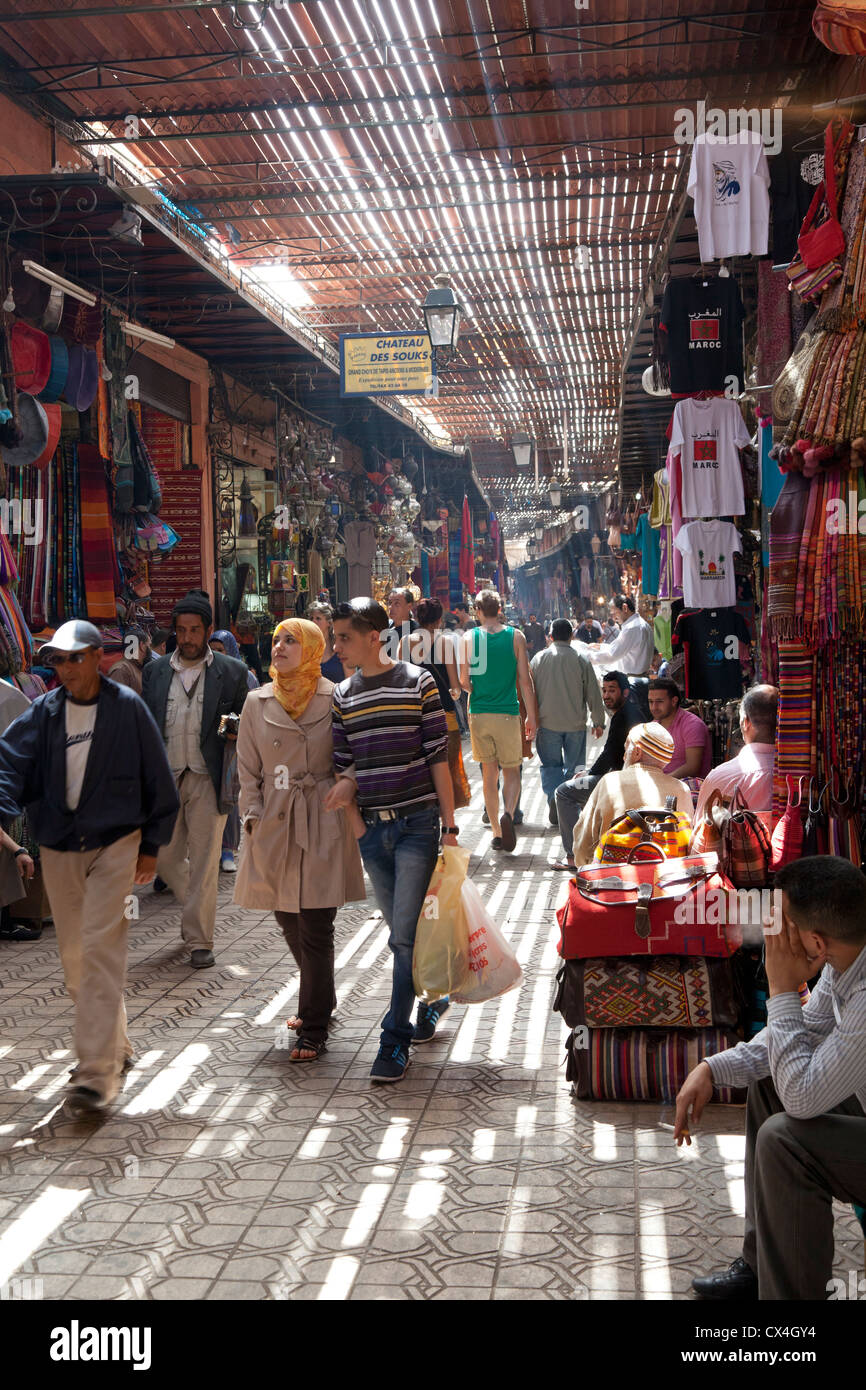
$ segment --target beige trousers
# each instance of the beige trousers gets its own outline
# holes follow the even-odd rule
[[[138,829],[106,847],[90,851],[59,851],[44,847],[40,849],[42,872],[51,905],[66,987],[75,1004],[74,1040],[78,1061],[74,1084],[95,1090],[109,1103],[119,1092],[122,1063],[133,1053],[127,1036],[123,991],[126,977],[129,921],[125,915],[126,898],[131,895],[141,835]]]
[[[219,812],[211,776],[185,770],[177,780],[180,806],[171,841],[158,852],[157,874],[162,877],[182,905],[182,938],[191,950],[213,948],[221,842],[227,816]]]

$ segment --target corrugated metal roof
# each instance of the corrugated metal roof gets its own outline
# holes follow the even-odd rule
[[[20,0],[15,15],[0,19],[0,45],[17,67],[7,81],[58,102],[117,156],[130,155],[187,215],[202,220],[239,260],[273,258],[306,320],[334,342],[341,331],[415,329],[434,274],[444,269],[469,312],[456,358],[443,372],[439,399],[425,403],[432,422],[471,447],[478,467],[508,506],[510,435],[521,428],[537,437],[542,471],[561,471],[564,431],[573,480],[612,472],[616,460],[623,345],[685,153],[674,141],[674,110],[707,97],[720,106],[767,106],[784,90],[794,93],[819,53],[810,29],[813,0],[726,0],[709,10],[704,0],[607,0],[582,9],[571,0],[344,0],[236,5],[98,3],[80,0],[53,13],[44,0]]]

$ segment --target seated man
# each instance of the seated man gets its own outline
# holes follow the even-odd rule
[[[674,747],[673,738],[661,725],[651,722],[634,726],[628,734],[623,770],[609,772],[596,784],[574,829],[573,859],[577,867],[589,863],[601,838],[614,822],[627,811],[644,808],[663,809],[668,796],[676,798],[676,809],[685,813],[691,822],[692,810],[692,795],[687,785],[662,770],[670,763]]]
[[[747,807],[756,811],[768,811],[772,808],[776,729],[779,697],[778,688],[768,685],[757,685],[745,692],[740,705],[740,726],[745,745],[737,757],[719,765],[707,775],[701,786],[695,813],[695,824],[699,820],[711,794],[716,792],[729,799],[738,787]]]
[[[652,718],[670,733],[674,744],[674,752],[670,763],[664,770],[675,778],[706,778],[712,766],[711,740],[708,727],[699,716],[681,708],[682,698],[680,689],[676,682],[668,678],[654,677],[649,681],[648,698]]]
[[[626,740],[629,730],[641,721],[640,712],[630,693],[628,678],[620,671],[611,671],[604,675],[602,683],[602,701],[611,718],[604,749],[591,767],[556,788],[555,802],[565,859],[557,862],[555,867],[571,872],[574,868],[573,849],[574,827],[595,786],[605,773],[623,769]]]
[[[866,878],[850,861],[830,855],[797,859],[776,873],[776,891],[782,893],[782,930],[765,936],[769,997],[767,1026],[755,1038],[702,1061],[689,1075],[677,1097],[675,1139],[690,1143],[689,1108],[694,1124],[711,1098],[714,1084],[749,1088],[746,1113],[745,1230],[742,1255],[726,1271],[692,1280],[696,1293],[709,1299],[826,1300],[830,1292],[834,1249],[832,1199],[866,1205]],[[821,970],[821,978],[805,1007],[800,1002],[797,986]]]

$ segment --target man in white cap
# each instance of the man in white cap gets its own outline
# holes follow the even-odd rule
[[[579,867],[591,861],[601,837],[617,819],[629,810],[664,809],[667,797],[674,797],[677,811],[685,812],[691,821],[693,813],[692,795],[686,784],[662,771],[673,757],[674,741],[669,732],[656,722],[635,725],[627,735],[624,766],[621,771],[612,771],[604,775],[593,790],[574,829],[574,863]]]
[[[68,1106],[73,1116],[100,1111],[116,1097],[131,1055],[123,996],[127,959],[128,901],[134,883],[147,883],[155,874],[157,849],[170,839],[178,807],[177,792],[158,729],[140,697],[100,675],[102,636],[90,622],[73,620],[62,625],[41,652],[57,672],[60,686],[35,700],[0,737],[0,819],[8,820],[26,811],[33,837],[39,844],[43,878],[51,906],[67,988],[75,1003],[75,1042],[78,1062]]]

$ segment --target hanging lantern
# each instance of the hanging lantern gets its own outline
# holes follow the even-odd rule
[[[459,333],[462,308],[449,284],[449,275],[440,273],[434,277],[435,288],[428,293],[423,309],[428,334],[434,350],[452,352],[456,346]]]
[[[520,468],[530,467],[534,442],[530,436],[524,432],[518,432],[512,436],[511,447],[516,466]]]
[[[550,480],[549,487],[549,494],[551,505],[554,509],[559,509],[561,502],[561,483],[557,476],[553,475]]]

